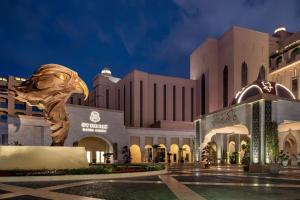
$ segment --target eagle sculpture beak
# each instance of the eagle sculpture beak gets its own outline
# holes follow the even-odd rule
[[[78,83],[81,91],[84,95],[84,100],[86,100],[88,98],[89,92],[88,88],[86,84],[83,80],[79,78],[79,79]]]

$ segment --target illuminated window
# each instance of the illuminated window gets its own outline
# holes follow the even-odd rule
[[[185,121],[185,87],[182,87],[182,121]]]

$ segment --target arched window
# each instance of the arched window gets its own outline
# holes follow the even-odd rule
[[[262,65],[259,70],[259,72],[257,80],[265,80],[266,78],[266,76],[265,67]]]
[[[241,75],[241,86],[243,87],[247,85],[248,83],[248,70],[247,65],[244,61],[242,64]]]
[[[206,97],[205,92],[206,94],[205,87],[206,87],[205,84],[205,74],[202,74],[201,81],[201,115],[204,115],[205,113],[205,101]]]
[[[291,53],[290,60],[293,61],[295,60],[296,56],[300,54],[300,48],[298,47],[294,49],[293,49]]]
[[[228,105],[228,68],[229,67],[225,66],[223,72],[223,107],[227,107]]]
[[[280,63],[282,63],[283,59],[282,61],[282,56],[281,56],[277,58],[276,61],[276,68],[278,68]]]

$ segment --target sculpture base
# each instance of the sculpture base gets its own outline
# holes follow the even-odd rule
[[[250,164],[249,169],[249,173],[269,173],[269,166],[267,165],[254,164]]]
[[[86,168],[89,166],[87,161],[86,152],[84,147],[58,147],[36,146],[0,146],[0,170],[40,170],[67,169],[71,169]]]

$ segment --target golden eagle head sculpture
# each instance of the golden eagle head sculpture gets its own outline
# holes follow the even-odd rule
[[[64,142],[67,137],[69,130],[69,122],[68,115],[66,112],[66,103],[71,94],[75,93],[79,93],[84,94],[86,100],[88,96],[88,89],[84,81],[80,78],[76,72],[66,67],[56,64],[45,64],[38,69],[34,73],[30,78],[30,79],[24,82],[20,86],[15,86],[14,90],[11,90],[10,93],[14,95],[15,99],[23,102],[27,102],[31,106],[37,106],[39,109],[44,110],[45,117],[50,125],[52,142],[51,146],[63,146]]]

